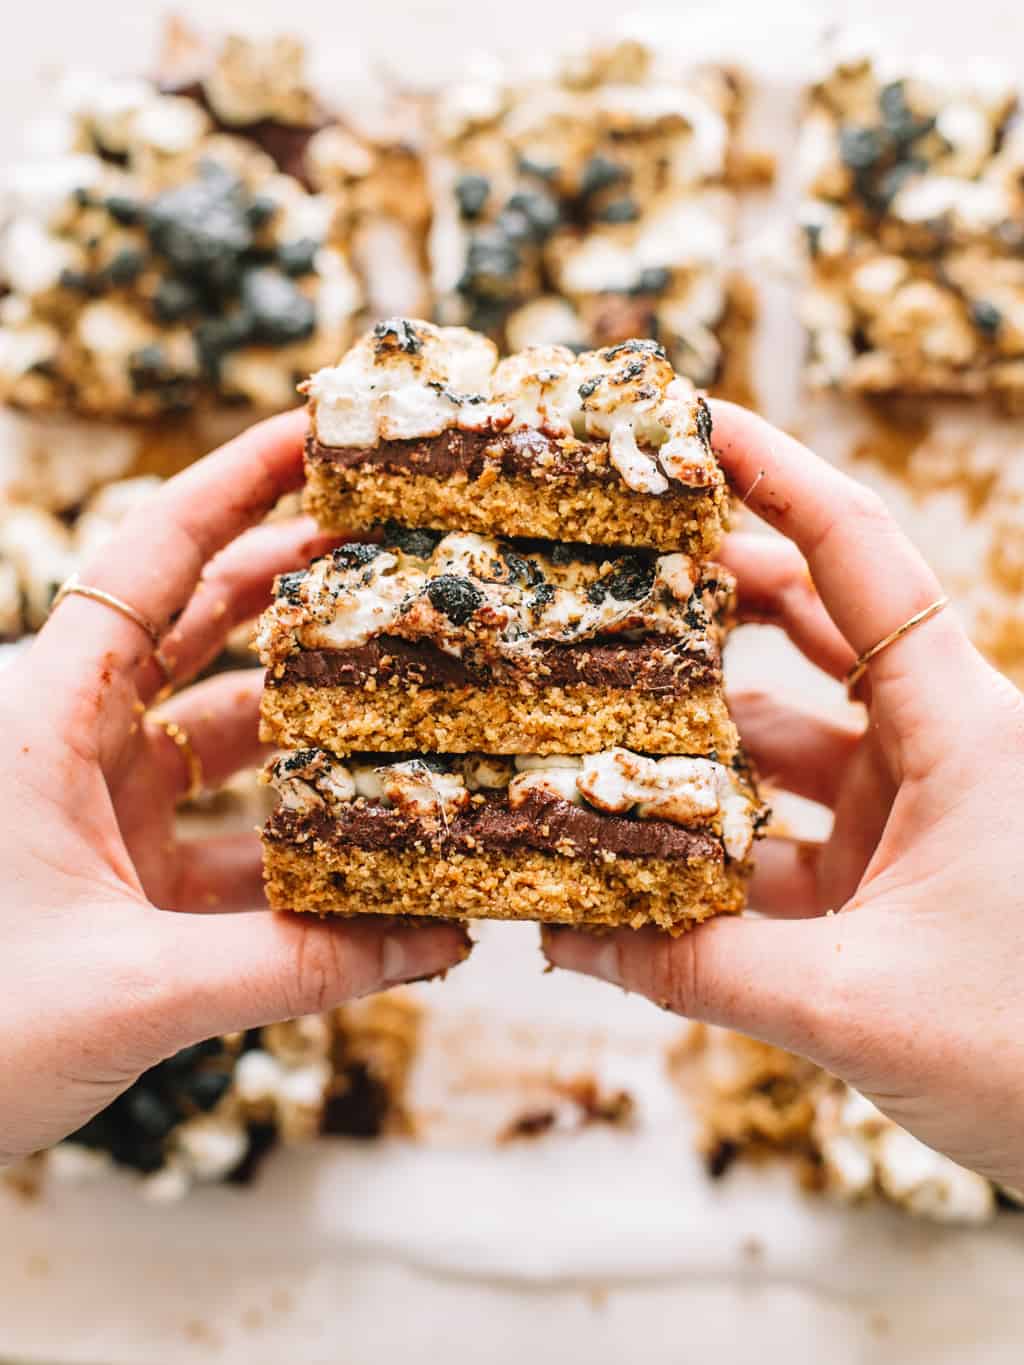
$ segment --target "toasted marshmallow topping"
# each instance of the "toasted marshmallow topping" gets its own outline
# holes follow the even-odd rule
[[[498,363],[495,346],[483,337],[464,328],[438,328],[426,322],[395,317],[362,337],[337,366],[314,374],[306,386],[316,438],[328,447],[375,447],[380,441],[430,439],[452,430],[499,435],[535,429],[558,441],[608,441],[611,464],[633,491],[661,494],[673,483],[707,487],[721,477],[710,447],[710,417],[690,382],[677,376],[657,343],[635,340],[577,356],[562,346],[532,346]]]
[[[748,855],[754,838],[753,812],[749,794],[737,785],[734,771],[707,758],[673,757],[647,758],[620,747],[585,759],[576,786],[591,805],[613,815],[634,812],[640,819],[665,819],[677,824],[718,822],[728,855],[740,861]]]
[[[322,809],[336,813],[356,800],[398,809],[409,818],[442,823],[470,805],[475,792],[505,790],[511,807],[519,807],[536,791],[611,815],[665,821],[682,826],[708,828],[720,836],[728,857],[740,861],[748,856],[763,812],[751,784],[738,771],[706,757],[671,757],[655,760],[618,748],[588,757],[516,755],[513,759],[476,754],[358,763],[351,768],[320,749],[301,750],[270,761],[263,778],[278,791],[283,807],[307,815]]]
[[[381,788],[386,802],[409,816],[429,816],[441,809],[446,817],[465,807],[469,803],[470,795],[462,775],[434,771],[418,759],[385,767],[380,773]]]
[[[268,771],[272,772],[274,785],[285,808],[305,814],[317,809],[332,809],[353,799],[356,795],[356,785],[351,771],[342,763],[333,759],[323,750],[310,749],[297,751],[273,762]]]
[[[702,573],[684,553],[667,555],[497,540],[473,534],[396,531],[386,545],[350,544],[315,562],[307,572],[282,575],[277,581],[275,601],[261,619],[255,644],[266,667],[277,667],[299,649],[350,650],[382,635],[432,642],[439,650],[466,659],[524,661],[538,646],[550,643],[572,644],[605,636],[630,638],[638,634],[656,634],[687,641],[687,648],[712,651],[718,646],[733,600],[733,579],[722,569],[706,566]]]

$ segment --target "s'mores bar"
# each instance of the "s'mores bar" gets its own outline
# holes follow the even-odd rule
[[[599,351],[578,354],[559,346],[532,347],[499,361],[494,343],[476,332],[397,317],[382,322],[361,338],[336,366],[318,371],[307,383],[311,425],[307,448],[307,507],[328,530],[365,530],[392,518],[410,526],[598,543],[646,546],[706,557],[719,542],[728,511],[728,489],[711,448],[711,413],[690,382],[675,373],[663,347],[654,341],[633,339]]]
[[[676,369],[701,386],[740,390],[751,314],[750,295],[728,263],[736,210],[731,188],[740,175],[737,133],[746,98],[738,73],[713,63],[676,63],[669,52],[627,39],[569,54],[551,75],[518,79],[497,70],[473,70],[443,93],[436,113],[439,186],[434,237],[438,319],[485,331],[505,352],[534,344],[563,344],[579,350],[612,345],[638,335],[658,338]]]
[[[178,33],[153,78],[74,73],[60,80],[39,150],[6,176],[4,226],[0,234],[0,401],[20,410],[141,424],[147,431],[209,409],[247,407],[247,419],[294,406],[296,383],[349,345],[364,309],[378,312],[376,280],[411,280],[401,307],[422,306],[428,201],[422,156],[409,138],[358,131],[327,107],[310,81],[303,45],[287,37],[258,40],[232,34],[208,43]],[[202,434],[193,431],[193,456],[203,450]],[[382,222],[390,245],[379,253]]]
[[[1018,409],[1024,401],[1024,132],[1016,86],[993,71],[895,63],[850,34],[840,44],[825,75],[811,90],[802,141],[803,204],[800,212],[811,277],[801,310],[809,338],[808,375],[813,384],[849,393],[994,397]]]
[[[520,919],[595,927],[656,925],[676,934],[712,915],[742,908],[751,846],[763,816],[751,778],[738,758],[730,766],[704,757],[647,757],[619,747],[588,756],[358,755],[346,763],[319,749],[296,750],[272,761],[266,774],[281,799],[264,832],[266,887],[272,907],[321,915],[396,914],[426,917]]]
[[[620,745],[658,754],[701,753],[731,758],[738,742],[723,696],[722,649],[734,602],[734,581],[724,568],[697,565],[686,555],[408,529],[387,527],[381,543],[347,543],[303,570],[278,577],[275,600],[261,618],[255,642],[268,673],[262,708],[264,737],[286,747],[318,746],[339,755],[370,748],[390,751],[590,753]]]

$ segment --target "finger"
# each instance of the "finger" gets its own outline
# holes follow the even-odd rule
[[[835,677],[843,677],[855,661],[855,654],[828,614],[816,590],[805,560],[793,544],[778,537],[748,533],[735,533],[727,537],[716,558],[736,575],[738,587],[738,608],[740,621],[780,625],[808,660]]]
[[[753,758],[760,774],[767,782],[808,799],[830,807],[834,804],[849,763],[861,740],[861,732],[777,702],[767,693],[746,691],[729,695],[730,711],[739,728],[744,747]]]
[[[178,882],[171,902],[160,908],[189,913],[220,913],[266,909],[262,870],[262,850],[257,836],[252,832],[185,841],[178,848]]]
[[[856,892],[874,856],[890,818],[897,789],[874,733],[869,730],[863,743],[852,757],[843,789],[836,804],[832,836],[822,853],[819,877],[835,905],[845,902]]]
[[[749,887],[749,902],[752,909],[775,918],[802,919],[813,917],[832,907],[823,903],[820,875],[823,844],[770,836],[758,845],[754,858],[754,870]]]
[[[113,536],[83,570],[82,581],[126,602],[162,636],[188,603],[205,563],[221,548],[266,515],[283,494],[301,485],[303,436],[307,425],[304,412],[296,411],[263,422],[171,480],[124,521]],[[66,597],[39,635],[37,654],[40,664],[56,670],[59,677],[83,679],[82,686],[95,694],[97,679],[108,676],[108,690],[122,705],[117,719],[124,725],[129,691],[110,689],[110,683],[129,678],[154,649],[145,629],[111,607],[77,595]],[[110,718],[110,696],[96,698],[106,720]]]
[[[143,955],[157,981],[147,1001],[151,1028],[162,1030],[163,1046],[169,1051],[202,1038],[324,1011],[351,999],[447,971],[467,959],[472,946],[464,926],[456,924],[411,925],[406,922],[375,917],[337,920],[264,911],[245,914],[206,915],[154,914],[143,919],[142,942],[125,948]]]
[[[231,631],[258,615],[269,603],[276,575],[304,566],[336,545],[340,537],[320,532],[312,518],[302,518],[254,527],[232,542],[207,565],[183,614],[161,643],[161,654],[177,686],[193,678],[218,655]],[[139,692],[148,701],[164,687],[167,678],[154,661],[147,661],[139,675]]]
[[[218,909],[206,895],[231,899],[229,908],[249,908],[264,903],[258,875],[247,875],[246,886],[232,900],[225,884],[230,868],[216,884],[200,884],[204,855],[174,838],[171,826],[174,804],[190,792],[198,776],[203,789],[215,790],[238,770],[261,764],[268,750],[258,742],[258,718],[262,671],[246,670],[215,676],[175,696],[145,719],[145,761],[135,746],[127,747],[123,774],[117,767],[109,774],[117,821],[147,896],[164,909]],[[258,868],[257,842],[250,837],[254,867]],[[215,846],[206,857],[217,859]],[[166,726],[179,738],[173,739]]]
[[[806,557],[815,583],[829,613],[858,656],[942,595],[937,578],[892,518],[878,496],[760,418],[732,404],[713,401],[714,447],[732,480],[750,508],[793,541]],[[946,609],[878,655],[870,667],[871,694],[885,714],[893,739],[908,739],[926,721],[935,722],[947,714],[949,693],[960,685],[950,675],[966,678],[973,665],[972,651],[955,613]]]
[[[843,1025],[838,1010],[831,1011],[838,992],[833,985],[841,963],[836,962],[837,925],[845,916],[796,921],[726,917],[713,919],[676,938],[653,930],[619,930],[601,937],[573,930],[544,931],[542,943],[550,964],[616,984],[686,1017],[731,1028],[813,1057],[816,1042]]]
[[[259,765],[271,750],[259,742],[259,708],[263,685],[263,670],[243,669],[220,674],[194,685],[165,702],[147,721],[152,735],[152,748],[167,798],[173,800],[189,792],[193,775],[186,754],[166,733],[161,722],[169,722],[182,730],[201,768],[204,788],[214,791],[236,772]]]

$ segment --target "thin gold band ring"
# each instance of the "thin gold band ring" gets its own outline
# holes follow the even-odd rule
[[[153,658],[168,684],[173,681],[170,667],[160,648],[161,633],[152,622],[130,604],[103,590],[81,582],[78,574],[74,573],[64,583],[55,596],[50,608],[51,615],[67,596],[78,595],[113,609],[140,628],[149,638],[154,648]]]
[[[848,696],[851,700],[855,700],[855,691],[873,659],[901,638],[936,615],[948,605],[950,600],[948,596],[944,595],[915,614],[895,630],[879,641],[858,658],[844,677]]]

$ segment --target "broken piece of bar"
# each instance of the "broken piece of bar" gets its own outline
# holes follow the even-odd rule
[[[651,754],[713,753],[728,760],[738,743],[723,693],[722,649],[734,602],[734,582],[723,568],[695,565],[688,556],[528,540],[502,541],[480,536],[388,527],[382,544],[346,544],[302,571],[278,577],[275,601],[261,619],[256,644],[268,672],[262,707],[264,737],[284,747],[319,746],[339,755],[370,748],[383,751],[590,753],[622,744]]]
[[[700,558],[714,552],[729,511],[725,477],[711,449],[711,413],[690,382],[675,373],[662,346],[651,340],[630,340],[603,350],[576,354],[562,346],[530,347],[499,362],[495,345],[479,333],[394,317],[365,334],[335,367],[320,370],[305,384],[312,422],[307,448],[306,506],[326,528],[341,531],[364,530],[392,518],[406,525],[686,551]]]
[[[657,925],[676,934],[715,914],[742,909],[752,842],[764,818],[751,775],[740,757],[730,766],[702,757],[651,758],[618,747],[586,758],[470,755],[361,755],[349,765],[320,749],[301,750],[272,760],[265,776],[282,798],[264,831],[265,880],[272,908],[326,915],[391,914],[432,917],[517,919],[595,927]]]
[[[843,1204],[879,1200],[891,1203],[916,1216],[948,1223],[985,1223],[996,1216],[997,1194],[988,1180],[927,1147],[879,1111],[865,1096],[806,1060],[737,1033],[696,1024],[669,1054],[669,1070],[693,1107],[699,1126],[698,1145],[712,1179],[720,1179],[736,1163],[759,1162],[773,1158],[792,1161],[806,1190],[822,1192]]]
[[[412,1124],[405,1105],[408,1078],[418,1045],[422,1009],[408,992],[391,992],[323,1013],[205,1041],[186,1048],[146,1072],[121,1095],[72,1136],[47,1153],[47,1167],[58,1180],[85,1178],[113,1165],[139,1172],[145,1197],[164,1204],[185,1196],[195,1184],[218,1182],[249,1184],[273,1147],[309,1141],[321,1135],[366,1138],[409,1131]]]

